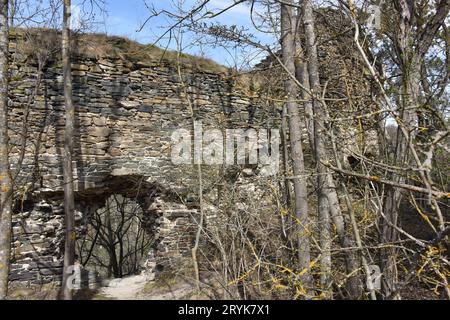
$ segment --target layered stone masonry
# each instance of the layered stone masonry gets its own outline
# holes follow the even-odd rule
[[[191,177],[185,167],[173,166],[170,157],[172,131],[178,128],[191,129],[192,120],[186,99],[192,99],[197,120],[202,120],[205,127],[240,128],[254,127],[263,122],[262,115],[248,96],[239,94],[227,75],[182,68],[186,89],[182,86],[174,63],[155,61],[130,62],[123,59],[107,57],[95,58],[80,56],[73,59],[74,98],[76,107],[76,123],[74,171],[78,220],[89,216],[89,210],[98,209],[109,195],[117,193],[134,197],[133,190],[144,182],[147,186],[141,195],[148,207],[147,214],[154,215],[154,232],[158,232],[158,244],[149,255],[148,265],[158,270],[168,270],[189,254],[195,223],[196,210],[187,208],[166,195],[174,193],[183,198],[190,186]],[[37,67],[12,44],[11,48],[12,62],[11,70],[10,111],[11,157],[13,174],[17,173],[21,150],[21,134],[26,133],[25,155],[17,180],[16,205],[13,226],[13,250],[11,280],[44,283],[61,280],[64,231],[63,193],[61,157],[64,126],[64,103],[61,66],[57,59],[46,66],[41,85],[25,119],[28,99],[36,87]],[[126,183],[117,185],[116,179],[123,179]]]
[[[108,197],[117,194],[139,199],[148,222],[148,231],[155,233],[158,239],[146,262],[149,272],[177,269],[183,259],[189,256],[196,224],[195,216],[198,212],[194,204],[186,205],[189,192],[196,189],[196,174],[192,166],[174,166],[171,161],[171,134],[178,128],[192,129],[192,121],[187,99],[194,105],[196,120],[201,120],[205,129],[255,128],[267,124],[276,129],[280,116],[280,104],[267,108],[259,107],[258,98],[241,93],[231,77],[222,73],[183,67],[182,71],[185,87],[180,81],[175,62],[160,59],[161,57],[135,62],[122,58],[103,55],[95,58],[87,55],[73,56],[74,97],[76,108],[76,122],[74,172],[78,220],[80,225],[88,219],[92,211],[101,208]],[[13,222],[13,250],[11,280],[37,283],[59,281],[61,277],[64,234],[63,183],[61,160],[64,126],[64,102],[61,64],[57,55],[52,58],[43,70],[43,80],[27,114],[27,104],[35,89],[38,70],[35,61],[21,51],[20,46],[13,40],[11,47],[10,129],[12,170],[16,181],[16,204]],[[25,132],[26,140],[23,162],[18,170],[22,152],[22,137]],[[217,209],[211,208],[208,215],[217,218]],[[351,144],[343,149],[352,149]],[[246,184],[244,189],[250,190]]]

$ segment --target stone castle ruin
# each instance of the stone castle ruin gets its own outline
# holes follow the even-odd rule
[[[146,264],[161,272],[176,267],[182,257],[189,256],[196,227],[197,204],[188,197],[189,178],[184,167],[171,164],[171,133],[179,128],[191,129],[192,121],[186,98],[191,100],[197,118],[206,126],[247,128],[255,125],[258,115],[251,98],[238,92],[223,68],[209,62],[210,72],[207,66],[193,66],[183,61],[183,85],[177,72],[176,62],[161,51],[134,61],[124,54],[90,52],[88,45],[79,43],[72,63],[76,116],[74,176],[75,181],[77,222],[85,221],[97,210],[103,207],[110,196],[117,195],[134,199],[143,213],[147,230],[154,234],[155,241]],[[11,281],[35,283],[46,283],[60,280],[62,275],[64,234],[63,183],[61,155],[64,124],[64,101],[62,83],[62,71],[57,52],[49,56],[42,70],[42,79],[38,83],[39,65],[31,52],[23,50],[30,40],[19,32],[12,33],[11,50],[10,121],[12,172],[17,175],[16,186],[18,192],[13,221]],[[123,39],[98,36],[86,36],[87,41],[93,41],[99,48],[99,40],[110,46],[132,46],[128,50],[145,51],[146,48]]]
[[[281,79],[278,68],[259,71],[253,88],[253,80],[235,78],[224,68],[208,60],[181,55],[181,82],[176,54],[153,47],[140,45],[121,38],[96,35],[84,35],[77,38],[73,45],[72,71],[74,87],[73,92],[76,109],[76,122],[74,170],[77,224],[82,228],[97,211],[105,207],[111,196],[118,196],[133,200],[139,208],[146,230],[154,239],[144,265],[151,273],[166,272],[179,268],[185,258],[190,258],[199,212],[198,200],[191,194],[196,194],[195,171],[192,166],[174,165],[171,160],[171,134],[180,127],[192,131],[193,120],[201,121],[204,128],[235,129],[273,129],[279,127],[282,104],[267,106],[257,99],[266,88],[264,77]],[[64,241],[64,220],[62,158],[64,123],[64,102],[58,33],[37,31],[27,35],[19,30],[11,33],[10,125],[12,173],[15,178],[16,198],[13,222],[11,281],[35,284],[58,282],[62,276]],[[326,68],[322,73],[339,68],[341,74],[339,79],[329,79],[332,94],[338,94],[344,84],[343,79],[352,79],[353,83],[345,82],[345,90],[359,90],[359,85],[368,85],[365,80],[358,81],[360,64],[350,57],[337,67],[335,55],[344,54],[327,49],[328,55],[324,57]],[[367,105],[365,97],[354,103],[355,113]],[[345,102],[338,102],[331,108],[339,113]],[[324,40],[333,48],[338,39]],[[194,110],[195,119],[191,118],[190,104]],[[357,131],[355,141],[362,134]],[[359,143],[350,143],[350,148]]]

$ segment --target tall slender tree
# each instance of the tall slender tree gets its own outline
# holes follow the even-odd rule
[[[393,40],[394,53],[401,76],[399,107],[399,117],[395,150],[392,162],[396,167],[407,167],[414,158],[414,166],[418,167],[419,176],[426,186],[431,189],[431,179],[411,144],[415,139],[419,122],[418,114],[420,103],[421,88],[420,84],[422,67],[425,57],[433,43],[436,35],[448,16],[450,9],[450,0],[435,1],[435,13],[422,9],[414,0],[395,0],[392,4],[397,14],[398,20],[395,29],[395,34],[390,35]],[[403,196],[400,188],[388,187],[383,207],[385,218],[382,222],[382,243],[394,243],[398,238],[396,227],[398,218],[398,214]],[[383,291],[385,297],[395,299],[399,298],[397,290],[397,278],[396,261],[397,249],[389,248],[383,251],[381,262],[384,276]],[[406,176],[395,173],[390,177],[394,182],[402,184],[406,183]],[[435,199],[431,201],[433,210],[439,210],[439,206]],[[444,228],[444,224],[440,223],[441,232]]]
[[[290,147],[293,171],[295,176],[293,181],[294,187],[294,195],[295,213],[297,220],[297,227],[299,267],[304,270],[308,270],[310,266],[310,245],[308,233],[308,214],[307,187],[302,140],[302,131],[299,113],[299,106],[297,97],[299,93],[298,87],[292,78],[288,77],[285,82],[286,98],[286,105],[289,119],[288,123],[289,129]],[[281,31],[282,59],[287,71],[294,76],[296,71],[295,65],[296,47],[295,35],[297,23],[297,19],[292,6],[293,2],[290,0],[281,5]],[[302,281],[307,288],[310,284],[311,277],[309,272],[305,272]]]
[[[8,281],[10,260],[11,244],[11,230],[12,208],[12,184],[9,163],[8,115],[8,59],[9,37],[8,14],[8,0],[1,0],[0,3],[0,299],[5,299],[8,292]]]
[[[345,222],[341,210],[334,180],[330,172],[325,165],[329,160],[328,153],[326,147],[326,117],[327,117],[325,100],[321,98],[322,92],[320,80],[318,54],[313,6],[312,0],[303,0],[303,20],[305,36],[305,48],[308,67],[303,69],[303,74],[308,73],[313,103],[313,109],[314,151],[316,160],[318,192],[318,211],[322,251],[321,262],[322,269],[321,274],[321,284],[327,298],[331,298],[331,270],[332,266],[331,255],[331,222],[333,222],[339,237],[340,242],[343,247],[347,247],[351,246],[351,242],[346,234],[345,227]],[[348,284],[348,290],[351,297],[356,298],[360,295],[360,287],[356,278],[350,276]],[[352,273],[358,268],[358,263],[354,256],[351,252],[346,252],[346,266],[348,275]],[[305,78],[304,74],[301,78]]]
[[[321,248],[322,255],[321,258],[321,284],[329,299],[330,278],[331,270],[331,255],[330,251],[331,247],[330,224],[330,205],[327,198],[328,187],[327,178],[327,168],[321,163],[326,157],[326,153],[323,135],[324,125],[324,110],[313,95],[314,130],[314,146],[317,169],[318,197],[318,213],[320,230]],[[313,11],[311,2],[307,0],[303,2],[303,20],[305,31],[305,46],[307,55],[309,80],[312,93],[319,96],[321,90],[318,66],[316,39]]]
[[[66,230],[64,258],[64,270],[62,287],[63,291],[63,297],[66,301],[72,299],[72,291],[68,282],[70,278],[71,272],[69,272],[74,264],[75,258],[75,249],[76,237],[74,215],[74,197],[73,168],[72,161],[74,149],[73,144],[75,120],[75,109],[73,101],[72,91],[71,56],[70,44],[71,36],[70,26],[71,12],[71,0],[64,0],[63,13],[62,50],[63,76],[64,94],[66,107],[65,112],[65,122],[63,164],[64,189],[65,224]]]

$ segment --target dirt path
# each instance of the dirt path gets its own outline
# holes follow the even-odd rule
[[[170,284],[160,284],[152,286],[151,284],[155,282],[150,282],[148,277],[144,275],[137,275],[119,279],[110,280],[108,285],[100,289],[98,293],[101,296],[108,299],[123,300],[176,300],[183,299],[192,295],[196,290],[195,286],[193,284],[181,281]],[[149,285],[145,291],[144,289],[148,283]]]
[[[139,275],[135,276],[132,276],[120,279],[115,279],[110,281],[108,286],[101,289],[99,293],[107,297],[112,299],[123,300],[134,300],[139,299],[139,293],[143,290],[145,286],[148,281],[146,275]]]

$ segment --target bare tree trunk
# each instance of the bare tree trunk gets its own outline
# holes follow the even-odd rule
[[[326,152],[323,137],[325,128],[323,107],[317,101],[313,96],[314,126],[314,146],[317,170],[318,213],[319,219],[321,254],[321,285],[326,298],[332,298],[331,287],[331,246],[329,205],[327,197],[328,188],[327,173],[327,168],[320,162],[326,160]],[[318,66],[316,39],[312,5],[310,1],[303,1],[303,20],[305,31],[306,45],[305,43],[308,63],[309,80],[311,88],[311,92],[316,95],[319,95],[321,90]]]
[[[402,108],[402,123],[410,133],[409,139],[413,139],[415,128],[417,125],[417,108],[410,108],[417,105],[417,98],[419,90],[419,82],[418,84],[419,75],[418,70],[413,66],[411,66],[412,71],[410,75],[404,75],[403,83]],[[383,207],[384,213],[386,220],[382,224],[382,243],[391,243],[397,241],[397,232],[393,226],[397,226],[399,209],[402,199],[401,189],[389,186]],[[385,297],[390,297],[396,299],[400,298],[396,293],[397,272],[396,267],[396,254],[397,250],[394,248],[387,248],[382,255],[382,264],[384,279],[383,283],[384,285],[383,290]],[[408,165],[410,156],[409,148],[408,146],[409,142],[399,128],[397,134],[397,139],[394,164],[398,167],[404,167]],[[406,183],[406,178],[402,175],[394,174],[392,179],[395,183],[402,184]]]
[[[306,118],[305,122],[308,133],[309,140],[312,152],[315,152],[314,135],[314,116],[313,107],[312,103],[309,101],[304,103],[305,114]],[[297,68],[297,72],[298,80],[303,84],[306,89],[310,90],[309,75],[307,68],[308,68],[308,64],[302,61]],[[302,89],[302,99],[307,100],[309,97],[307,93]]]
[[[9,164],[9,157],[8,153],[9,149],[8,126],[8,58],[9,38],[8,15],[8,0],[1,0],[0,5],[0,300],[5,300],[8,292],[8,284],[11,247],[11,231],[12,209],[12,189],[11,174]]]
[[[283,105],[282,112],[281,130],[282,138],[283,162],[283,174],[285,175],[284,184],[284,195],[285,205],[289,213],[292,208],[292,191],[291,193],[292,186],[288,178],[289,166],[288,130],[287,115],[287,110],[286,105]],[[283,236],[288,244],[291,240],[290,234],[293,220],[291,215],[287,215],[287,220],[283,216],[281,217]]]
[[[400,99],[401,109],[401,113],[400,117],[402,121],[398,128],[397,132],[396,147],[394,155],[394,164],[401,167],[408,164],[409,158],[408,138],[402,132],[401,126],[404,125],[407,131],[412,135],[415,129],[417,118],[416,108],[408,108],[413,106],[417,107],[417,98],[419,87],[420,72],[417,72],[421,65],[415,66],[415,60],[417,57],[410,45],[412,28],[411,24],[413,17],[414,5],[405,0],[398,0],[395,4],[400,16],[399,30],[396,41],[397,45],[397,50],[400,56],[400,68],[402,72],[402,94]],[[398,236],[394,226],[397,226],[398,214],[402,197],[400,189],[398,188],[388,187],[387,194],[383,206],[385,221],[382,221],[382,243],[391,243],[396,241]],[[383,273],[383,293],[385,298],[399,299],[396,289],[397,276],[396,259],[397,250],[394,248],[388,248],[382,252],[381,258],[381,262]],[[397,183],[405,183],[405,177],[397,174],[393,174],[392,180]]]
[[[414,0],[395,0],[393,4],[399,15],[399,27],[395,37],[395,46],[401,72],[402,88],[400,103],[400,121],[398,126],[396,147],[393,162],[397,167],[405,167],[409,165],[411,154],[416,151],[410,149],[410,143],[415,139],[418,122],[418,113],[420,89],[421,67],[425,56],[433,42],[434,37],[450,12],[450,1],[444,0],[437,1],[435,14],[430,16],[426,23],[416,21],[418,9]],[[397,240],[397,232],[394,226],[397,226],[398,214],[402,197],[400,189],[391,187],[387,190],[387,194],[383,206],[385,219],[382,230],[382,243],[390,243]],[[400,299],[396,287],[397,278],[396,261],[396,250],[392,248],[383,251],[381,262],[384,276],[383,291],[385,298],[394,299]],[[404,184],[406,180],[405,176],[398,174],[393,174],[392,181],[398,184]],[[429,179],[423,172],[419,171],[424,184],[430,184]],[[420,161],[415,154],[416,165],[421,167]],[[421,23],[422,27],[416,31],[416,23]],[[439,206],[436,202],[432,204],[439,210]]]
[[[314,147],[314,115],[312,102],[310,100],[310,96],[305,90],[301,90],[302,95],[302,99],[307,101],[303,103],[305,114],[305,123],[308,134],[311,149],[314,154]],[[296,61],[296,77],[299,82],[303,85],[306,90],[310,90],[310,84],[308,68],[308,64],[304,56],[304,54],[301,48],[297,48],[298,55]],[[297,44],[299,47],[301,44],[299,40],[298,39]],[[301,18],[300,16],[298,18],[301,22]]]
[[[405,172],[393,172],[389,180],[383,180],[383,184],[388,185],[381,211],[381,243],[389,244],[397,240],[399,229],[397,224],[402,196],[401,189],[411,190],[428,194],[432,206],[438,217],[440,230],[444,230],[444,223],[436,197],[442,197],[432,187],[432,180],[420,159],[414,143],[416,137],[418,122],[418,113],[420,90],[421,66],[427,53],[434,42],[436,34],[443,25],[450,11],[450,0],[434,1],[435,7],[429,11],[422,12],[423,6],[417,9],[415,0],[393,0],[391,4],[397,12],[398,21],[389,37],[393,43],[393,56],[401,75],[401,91],[394,106],[384,89],[380,79],[359,42],[359,29],[356,19],[354,22],[356,26],[355,41],[367,67],[380,88],[390,112],[395,112],[395,119],[398,125],[395,151],[391,157],[390,162],[395,167],[406,168],[411,167],[409,162],[414,159],[414,166],[426,188],[407,185]],[[382,282],[384,299],[400,299],[397,284],[396,249],[385,245],[385,249],[381,250]],[[350,174],[355,176],[355,172]]]
[[[322,269],[321,282],[326,298],[332,298],[331,285],[331,250],[330,219],[332,219],[338,234],[341,246],[346,247],[351,245],[351,241],[346,234],[345,223],[341,210],[335,184],[332,176],[324,164],[329,161],[325,145],[326,116],[325,103],[321,97],[321,86],[320,81],[314,17],[312,3],[310,0],[305,0],[303,3],[303,19],[306,41],[305,46],[307,57],[310,87],[313,95],[314,127],[314,147],[317,169],[319,223],[320,223],[322,253],[321,262]],[[358,298],[361,292],[359,284],[355,277],[350,277],[347,286],[351,298]],[[346,262],[347,274],[349,274],[358,268],[358,262],[352,253],[348,251],[346,254]]]
[[[304,270],[308,270],[310,266],[310,248],[309,237],[307,229],[309,220],[308,215],[307,188],[302,141],[302,134],[301,123],[299,113],[299,106],[296,101],[298,93],[298,89],[295,82],[289,78],[285,83],[287,98],[286,104],[289,118],[289,127],[291,154],[293,171],[295,177],[293,181],[294,187],[294,192],[295,212],[297,219],[298,227],[297,225],[299,267]],[[295,75],[295,37],[296,17],[293,13],[292,7],[288,5],[293,2],[290,0],[286,4],[282,4],[281,9],[282,53],[283,59],[283,63],[290,74]],[[307,288],[311,285],[311,277],[309,272],[305,272],[302,281]]]
[[[420,87],[419,81],[420,77],[420,63],[417,67],[413,61],[408,67],[410,72],[403,69],[402,82],[402,96],[401,100],[402,108],[401,116],[402,122],[401,126],[405,126],[410,135],[410,138],[406,138],[399,126],[397,133],[396,146],[394,164],[398,167],[406,167],[410,161],[410,153],[408,145],[409,143],[408,139],[413,139],[415,134],[414,132],[417,125],[417,106]],[[397,226],[399,209],[402,199],[401,189],[389,186],[383,206],[384,214],[386,218],[382,223],[382,243],[392,243],[396,241],[398,237],[397,232],[394,226]],[[387,248],[383,253],[381,262],[384,276],[383,287],[384,296],[387,298],[399,299],[400,298],[396,290],[397,274],[396,261],[397,249],[393,248]],[[392,179],[395,183],[402,184],[406,183],[406,178],[400,174],[393,174]],[[412,61],[416,60],[415,56]]]
[[[68,268],[74,265],[75,257],[75,249],[76,237],[74,217],[74,196],[73,173],[72,161],[73,151],[74,126],[75,122],[75,111],[72,94],[72,83],[70,49],[70,29],[71,7],[71,0],[64,0],[64,10],[62,40],[62,51],[63,73],[64,92],[66,107],[66,113],[64,140],[63,166],[64,184],[65,228],[66,226],[66,233],[64,257],[63,292],[63,298],[66,300],[72,300],[72,291],[68,286],[67,280],[70,275],[68,272]]]

